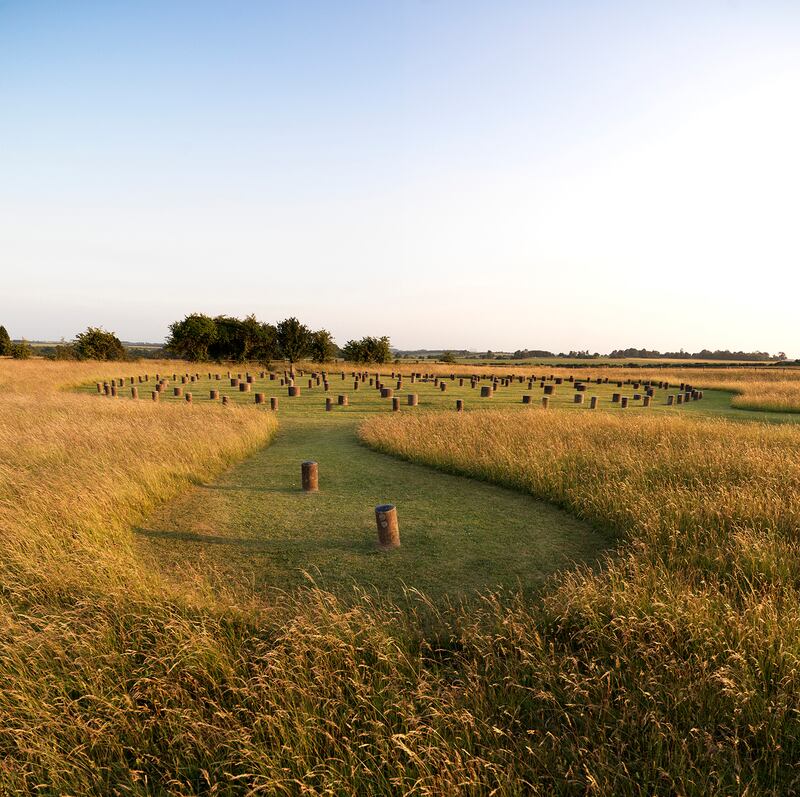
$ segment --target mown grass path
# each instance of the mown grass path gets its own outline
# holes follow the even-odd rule
[[[199,486],[157,512],[138,534],[163,564],[181,569],[188,566],[215,573],[220,585],[238,584],[260,593],[297,586],[311,576],[320,586],[342,590],[356,583],[396,597],[405,584],[433,596],[459,596],[479,590],[509,587],[535,593],[553,571],[577,561],[593,562],[609,544],[608,538],[566,513],[523,494],[404,462],[369,450],[358,443],[354,433],[361,414],[284,419],[274,443],[229,471],[215,484]],[[374,506],[388,501],[398,506],[403,547],[389,554],[376,551]],[[315,495],[300,491],[300,462],[306,458],[319,461],[321,491]]]

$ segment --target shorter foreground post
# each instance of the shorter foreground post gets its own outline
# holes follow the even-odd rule
[[[318,474],[318,463],[315,461],[304,461],[301,465],[302,486],[303,492],[317,492],[319,489]]]
[[[380,505],[375,508],[376,521],[378,533],[378,546],[384,550],[389,550],[400,546],[399,528],[396,507],[390,504]]]

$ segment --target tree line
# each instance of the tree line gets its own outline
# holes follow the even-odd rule
[[[280,359],[293,364],[303,359],[322,364],[339,358],[358,363],[384,363],[392,359],[389,337],[368,337],[357,340],[350,340],[340,349],[327,329],[313,330],[293,316],[274,324],[260,321],[252,314],[242,319],[230,316],[210,316],[194,312],[169,326],[170,334],[165,350],[178,357],[191,361],[231,361],[240,362],[253,361],[268,366],[272,361]]]

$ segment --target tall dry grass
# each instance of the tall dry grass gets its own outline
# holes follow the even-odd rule
[[[145,585],[152,590],[152,569],[139,567],[130,527],[153,507],[195,481],[207,479],[269,440],[277,425],[268,414],[218,408],[154,404],[148,400],[108,399],[66,392],[63,388],[81,381],[119,375],[120,365],[0,361],[0,558],[4,584],[9,588],[32,589],[37,584],[43,591],[56,593],[73,585],[99,584],[106,591],[114,584],[127,590]]]
[[[571,572],[547,598],[537,629],[539,642],[527,650],[529,697],[526,703],[532,765],[540,779],[552,772],[554,789],[579,793],[620,794],[794,794],[800,787],[800,429],[678,417],[586,415],[534,411],[390,416],[369,420],[360,431],[364,441],[377,449],[451,471],[525,490],[621,534],[624,543],[602,572]]]

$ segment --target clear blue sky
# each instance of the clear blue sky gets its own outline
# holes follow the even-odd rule
[[[388,334],[399,347],[607,349],[617,347],[766,349],[800,355],[797,300],[800,277],[800,2],[301,2],[0,2],[0,320],[16,338],[69,338],[89,324],[110,328],[126,339],[162,340],[169,322],[190,312],[247,314],[273,321],[293,313],[311,325],[328,327],[339,341],[365,334]]]

